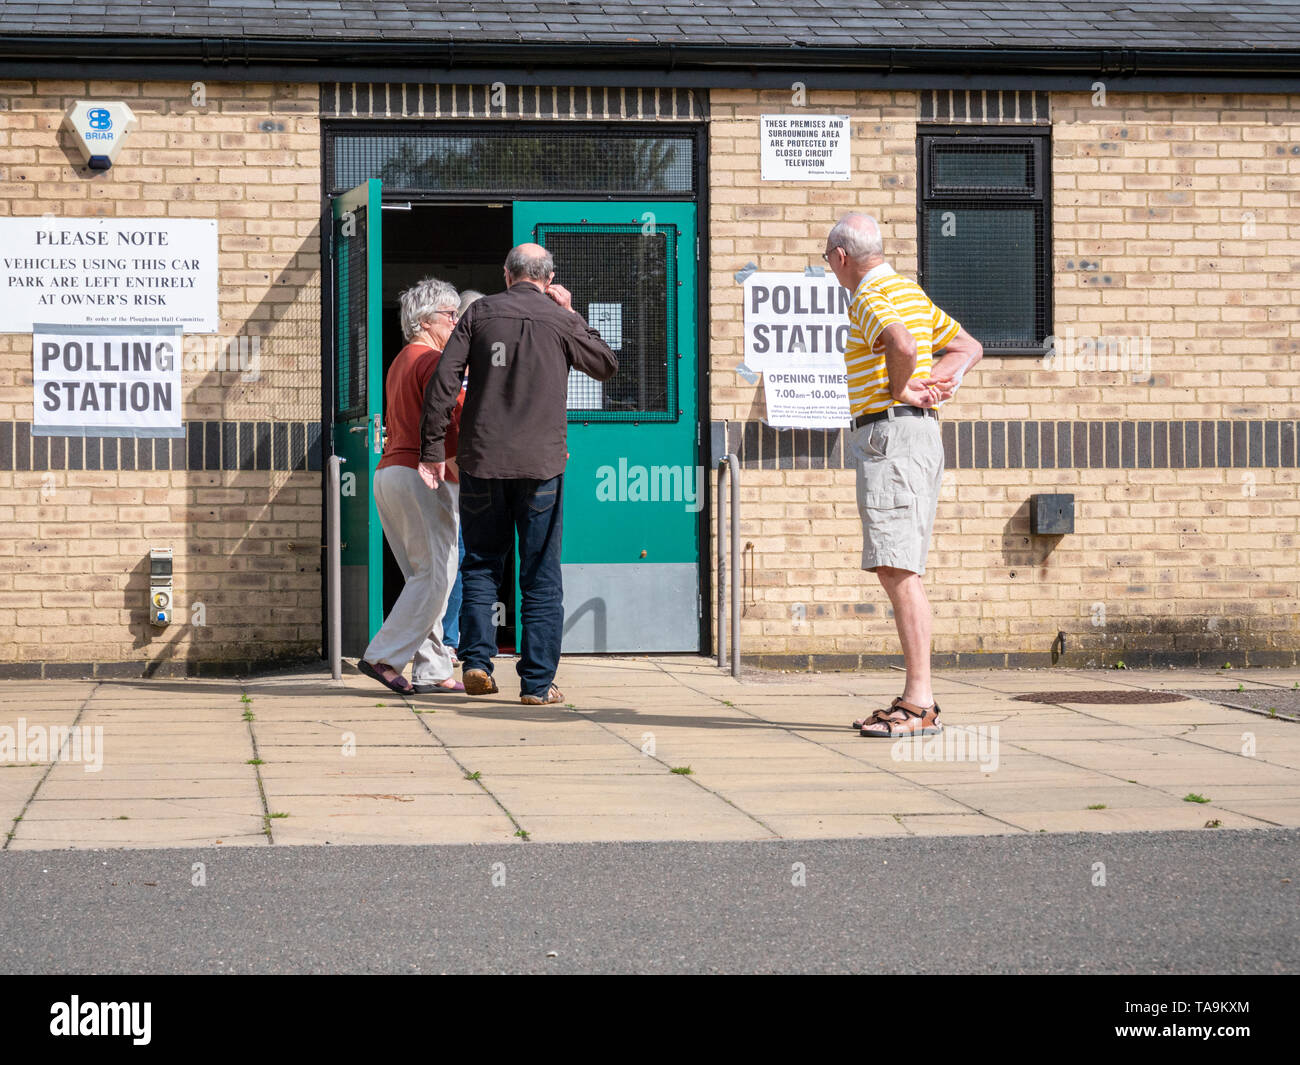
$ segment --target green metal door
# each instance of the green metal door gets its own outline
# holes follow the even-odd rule
[[[514,243],[533,241],[549,249],[555,261],[555,281],[572,291],[574,309],[598,330],[620,359],[619,372],[603,384],[571,370],[568,403],[569,460],[565,475],[563,553],[565,620],[563,652],[700,651],[699,518],[704,502],[704,471],[698,457],[695,294],[696,241],[694,205],[680,202],[538,202],[514,203]]]
[[[341,539],[342,651],[347,656],[360,656],[382,622],[383,535],[372,492],[372,479],[381,454],[383,394],[382,323],[381,181],[371,178],[333,201],[333,301],[337,358],[335,372],[334,453],[342,457]]]

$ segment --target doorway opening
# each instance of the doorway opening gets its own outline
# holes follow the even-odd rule
[[[452,284],[460,293],[470,288],[486,295],[503,290],[502,265],[512,245],[512,210],[510,204],[411,204],[409,208],[385,205],[382,215],[383,281],[382,314],[383,344],[383,380],[404,342],[400,310],[400,294],[424,278],[432,276]],[[507,558],[501,593],[506,622],[498,628],[498,646],[503,653],[515,653],[516,643],[514,553]],[[388,616],[404,584],[403,576],[385,538],[383,550],[383,613]]]

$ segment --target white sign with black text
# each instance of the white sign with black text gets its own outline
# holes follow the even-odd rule
[[[827,181],[848,180],[851,176],[850,123],[848,115],[773,114],[760,116],[761,150],[761,179],[767,181]]]
[[[36,322],[104,326],[179,326],[189,333],[215,333],[218,329],[218,250],[216,221],[197,219],[61,219],[38,217],[0,218],[0,332],[31,333]]]
[[[834,429],[844,428],[849,419],[849,406],[847,374],[842,360],[821,359],[802,362],[797,369],[776,370],[768,369],[763,373],[767,411],[766,423],[774,428],[801,428]]]
[[[34,414],[31,431],[33,435],[170,437],[184,435],[181,413],[181,333],[158,329],[127,333],[55,325],[39,326],[33,336]]]
[[[753,273],[744,280],[744,362],[750,370],[786,369],[811,359],[837,358],[842,361],[849,335],[849,293],[830,275],[819,277],[795,273]]]

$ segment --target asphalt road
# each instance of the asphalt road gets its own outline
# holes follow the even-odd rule
[[[725,843],[371,847],[25,852],[0,853],[0,973],[852,972],[864,973],[1293,973],[1300,969],[1300,830],[1275,830]],[[205,886],[194,886],[194,863],[204,863]],[[1104,862],[1105,886],[1093,884]]]

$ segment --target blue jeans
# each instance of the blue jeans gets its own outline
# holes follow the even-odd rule
[[[443,644],[454,651],[459,647],[459,618],[462,601],[463,582],[459,570],[459,564],[464,562],[465,550],[463,532],[458,537],[458,568],[456,578],[452,588],[443,622]]]
[[[461,567],[463,590],[458,653],[465,669],[480,669],[492,674],[492,657],[497,649],[495,619],[505,559],[512,549],[517,531],[519,547],[518,581],[522,602],[517,628],[523,627],[517,671],[521,679],[521,695],[547,696],[558,667],[563,627],[561,556],[563,474],[549,480],[477,478],[461,470],[460,508],[465,554]]]

